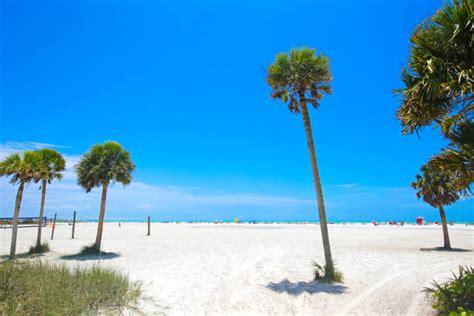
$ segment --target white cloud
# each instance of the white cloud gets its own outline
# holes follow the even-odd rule
[[[350,189],[358,186],[360,184],[356,183],[349,183],[347,184],[341,184],[334,186],[338,188]]]
[[[143,211],[164,211],[202,209],[221,207],[271,207],[276,208],[302,206],[315,206],[315,200],[276,196],[247,192],[225,192],[212,193],[204,188],[192,187],[182,187],[174,185],[157,185],[149,184],[134,180],[130,185],[124,188],[120,183],[111,187],[108,193],[107,206],[107,211],[125,212],[129,214],[132,210]],[[55,182],[48,186],[47,199],[47,210],[75,210],[90,211],[92,215],[98,207],[100,199],[100,189],[95,189],[91,192],[86,194],[84,190],[77,185],[73,168],[78,162],[81,156],[65,155],[66,167],[63,180]],[[22,214],[34,215],[39,207],[40,193],[36,184],[32,183],[25,190],[22,206]],[[1,197],[0,206],[3,212],[13,207],[17,188],[10,185],[4,177],[0,181]],[[25,143],[9,142],[0,147],[0,159],[10,153],[23,150],[42,148],[39,143],[29,142]],[[57,145],[41,144],[56,148],[63,147]],[[9,214],[1,214],[6,217]]]
[[[31,150],[45,148],[62,149],[66,148],[70,148],[70,146],[57,145],[45,143],[28,141],[22,142],[13,141],[9,141],[2,144],[0,144],[0,153],[3,154],[8,154],[14,152],[26,150]]]
[[[221,188],[217,190],[200,186],[160,185],[134,181],[125,188],[119,184],[112,186],[108,192],[107,205],[108,218],[142,218],[146,214],[155,213],[157,218],[172,217],[177,213],[183,220],[205,216],[220,219],[246,214],[247,218],[259,217],[263,219],[274,218],[280,214],[289,220],[297,215],[316,219],[316,201],[311,189],[307,199],[250,192],[234,192]],[[415,197],[414,191],[409,187],[373,187],[355,183],[348,183],[324,187],[325,202],[328,215],[335,219],[374,219],[387,218],[391,219],[410,218],[417,215],[431,214],[436,217],[436,211]],[[62,181],[56,181],[48,187],[46,207],[46,216],[52,216],[55,212],[60,216],[69,216],[75,209],[81,218],[96,219],[99,207],[101,190],[98,188],[87,194],[77,184],[73,168],[78,162],[81,156],[73,155],[64,155],[66,162],[66,170]],[[9,184],[3,177],[0,181],[0,217],[11,216],[17,188]],[[36,216],[40,202],[40,192],[37,184],[30,184],[25,191],[21,212],[22,216]],[[9,142],[0,145],[0,159],[12,152],[23,150],[39,148],[44,144],[33,142]],[[456,208],[468,209],[470,201],[465,200],[456,203]],[[62,146],[48,145],[49,147],[62,148]]]

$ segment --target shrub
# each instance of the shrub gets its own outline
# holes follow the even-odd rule
[[[38,254],[45,253],[50,251],[49,245],[46,241],[45,243],[41,243],[40,245],[31,246],[28,252],[28,254]]]
[[[460,266],[458,276],[453,272],[453,278],[442,284],[438,284],[437,282],[433,282],[431,288],[425,288],[425,292],[427,292],[432,303],[433,308],[443,314],[458,315],[474,315],[474,267]]]
[[[95,246],[97,245],[94,244],[92,244],[88,246],[84,246],[79,253],[79,255],[99,255],[103,253],[99,250],[101,249]]]
[[[313,261],[312,264],[313,265],[314,281],[317,281],[325,283],[330,283],[334,282],[339,283],[343,283],[344,278],[342,272],[338,271],[335,266],[334,276],[334,280],[330,280],[326,275],[326,267],[324,266],[319,265],[317,262]]]
[[[63,265],[51,265],[37,261],[17,262],[7,261],[0,264],[0,315],[78,315],[100,310],[113,311],[118,311],[129,304],[138,300],[141,295],[141,289],[140,284],[131,282],[128,278],[112,270],[94,266],[90,268],[79,268],[70,269]]]

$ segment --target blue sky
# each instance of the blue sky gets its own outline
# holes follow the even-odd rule
[[[333,94],[324,98],[321,108],[310,112],[329,220],[413,220],[418,214],[437,221],[437,211],[417,200],[409,185],[421,165],[444,145],[439,133],[428,128],[420,137],[403,135],[394,113],[400,102],[391,90],[401,87],[399,74],[408,54],[408,38],[414,26],[441,6],[442,1],[81,1],[8,1],[1,2],[1,76],[0,141],[3,155],[13,151],[46,146],[55,147],[66,155],[68,164],[65,180],[51,185],[47,203],[47,216],[56,213],[66,217],[77,209],[81,218],[97,218],[100,192],[84,193],[75,183],[72,166],[92,144],[109,140],[119,141],[130,152],[137,167],[132,185],[126,188],[117,185],[109,195],[107,218],[143,218],[148,215],[158,220],[204,220],[240,218],[250,220],[318,220],[302,118],[290,113],[285,105],[271,100],[265,80],[265,70],[277,53],[301,46],[313,47],[330,57],[333,76]],[[473,200],[463,200],[448,209],[448,220],[474,220]],[[1,216],[9,216],[14,204],[15,189],[3,178],[1,185]],[[36,215],[39,205],[39,190],[31,184],[25,193],[22,215]]]

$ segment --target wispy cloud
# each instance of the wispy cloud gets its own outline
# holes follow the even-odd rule
[[[348,184],[343,184],[335,185],[335,187],[340,188],[346,189],[350,189],[358,186],[360,184],[356,183],[346,183]]]
[[[70,146],[58,145],[46,143],[29,141],[20,142],[18,141],[11,141],[0,144],[0,158],[2,158],[9,154],[16,152],[28,150],[34,150],[38,149],[47,148],[60,149],[71,148]]]
[[[130,185],[124,188],[121,184],[113,185],[109,191],[107,205],[108,211],[125,212],[129,213],[135,211],[179,211],[195,209],[200,210],[234,207],[279,208],[290,208],[315,205],[315,200],[289,197],[268,195],[250,192],[214,192],[208,189],[200,187],[185,187],[173,185],[161,185],[149,184],[134,180]],[[73,167],[79,162],[80,156],[70,155],[64,155],[66,162],[66,167],[63,180],[59,182],[55,182],[48,187],[47,210],[81,210],[85,212],[97,209],[100,201],[100,190],[94,190],[87,194],[77,185]],[[34,215],[39,207],[39,190],[35,190],[36,184],[30,184],[24,195],[22,209],[23,213]],[[10,185],[4,178],[0,180],[1,197],[0,206],[3,211],[13,207],[16,188]],[[43,147],[31,142],[23,143],[9,142],[0,146],[0,158],[12,152]],[[52,145],[47,147],[62,148],[62,146]]]
[[[227,218],[246,213],[248,218],[278,218],[278,214],[283,214],[288,219],[298,217],[317,219],[317,206],[312,192],[305,198],[267,194],[256,192],[236,192],[226,188],[214,189],[203,186],[186,186],[171,184],[152,184],[134,180],[127,188],[117,184],[109,190],[107,205],[108,218],[139,218],[145,214],[154,213],[158,217],[174,218],[175,214],[180,214],[181,219],[203,218],[204,215],[213,219]],[[436,218],[436,212],[430,207],[416,198],[413,190],[409,187],[381,187],[365,186],[359,183],[347,183],[324,187],[325,203],[329,218],[350,220],[367,219],[408,219],[419,215]],[[80,155],[64,155],[66,164],[63,181],[52,183],[48,188],[46,211],[48,217],[57,212],[60,216],[69,216],[73,210],[79,211],[82,218],[96,218],[100,200],[100,188],[86,194],[84,190],[78,186],[73,168],[79,161]],[[3,177],[0,181],[0,216],[11,216],[17,188],[11,185]],[[30,184],[25,191],[22,206],[22,216],[35,215],[39,209],[40,193],[36,184]],[[9,142],[0,145],[0,158],[12,152],[29,149],[42,148],[44,144],[33,142]],[[465,200],[456,203],[457,214],[464,209],[464,214],[468,214],[470,201]],[[48,147],[63,148],[64,146],[48,145]]]

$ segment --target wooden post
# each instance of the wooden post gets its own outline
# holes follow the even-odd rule
[[[72,239],[74,239],[75,230],[76,216],[76,211],[74,211],[73,216],[72,232]]]
[[[147,236],[150,236],[151,232],[150,229],[150,216],[148,216],[148,232]]]
[[[56,213],[54,216],[54,219],[52,229],[51,236],[51,240],[53,240],[54,236],[55,227],[56,223],[56,219],[57,215]]]

